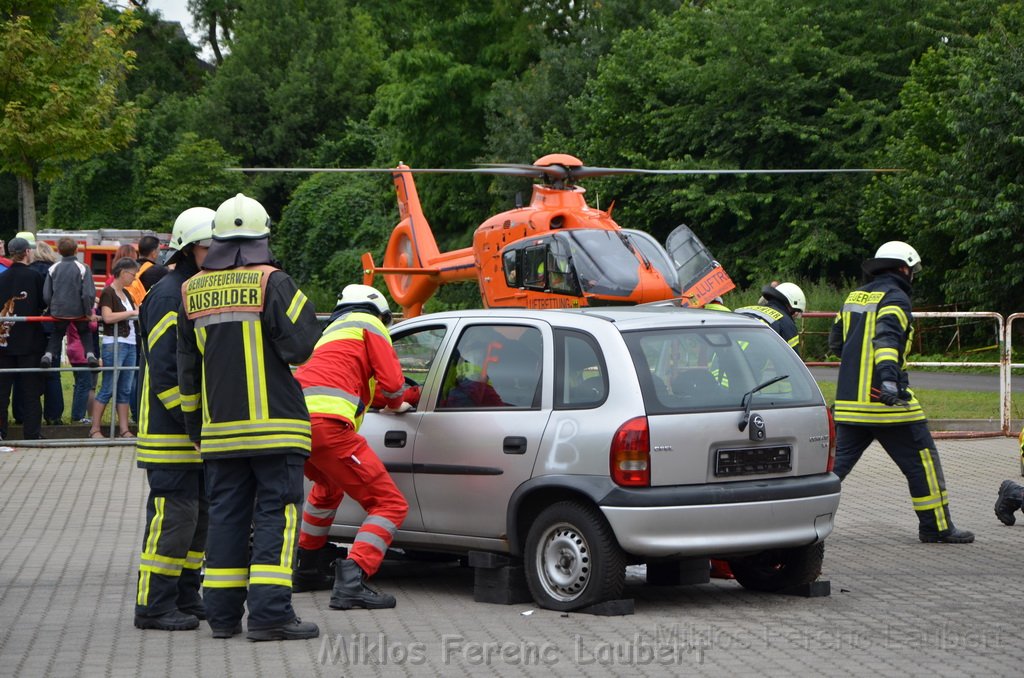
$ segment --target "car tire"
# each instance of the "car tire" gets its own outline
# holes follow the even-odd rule
[[[562,501],[549,506],[538,515],[529,530],[526,542],[525,572],[530,591],[537,604],[543,608],[561,611],[574,610],[619,597],[625,584],[625,556],[620,548],[608,523],[596,508],[576,501]]]
[[[765,592],[774,592],[787,588],[813,582],[821,573],[824,554],[824,541],[805,546],[785,549],[773,549],[748,557],[728,560],[729,566],[736,580],[746,589]]]

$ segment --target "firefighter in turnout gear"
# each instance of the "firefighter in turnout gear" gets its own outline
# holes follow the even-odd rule
[[[795,321],[806,309],[806,298],[800,287],[793,283],[784,282],[765,286],[762,290],[762,295],[757,305],[743,307],[736,310],[736,312],[759,319],[766,323],[796,351],[799,345],[799,331]]]
[[[834,471],[842,479],[848,475],[870,443],[877,439],[906,477],[914,509],[919,520],[919,537],[922,542],[968,543],[974,540],[973,533],[955,528],[950,517],[946,487],[938,453],[927,426],[926,416],[910,388],[905,365],[913,334],[910,293],[914,274],[920,270],[921,260],[915,249],[904,242],[891,241],[881,245],[874,258],[865,261],[864,270],[873,279],[849,295],[832,328],[829,340],[830,350],[841,358],[834,410],[837,432],[837,455]]]
[[[199,271],[212,240],[214,209],[195,207],[183,211],[174,222],[169,248],[174,252],[169,260],[175,268],[152,287],[140,308],[141,362],[140,413],[137,447],[137,466],[146,469],[150,490],[147,502],[147,521],[140,562],[134,624],[137,628],[168,630],[195,629],[206,616],[200,593],[202,567],[206,540],[208,505],[201,457],[185,430],[177,370],[177,326],[182,284]]]
[[[201,271],[183,284],[178,326],[178,374],[182,407],[190,440],[200,445],[210,505],[204,585],[207,620],[215,638],[228,638],[240,632],[244,604],[248,606],[247,637],[253,641],[313,638],[320,634],[317,625],[297,619],[291,603],[292,573],[303,488],[302,467],[311,449],[309,418],[302,392],[289,367],[307,361],[321,332],[313,306],[288,275],[272,264],[269,246],[270,219],[260,202],[239,194],[220,205],[214,217],[213,239]]]
[[[336,560],[330,607],[336,609],[365,608],[369,609],[394,608],[395,598],[366,586],[364,579],[376,573],[409,507],[382,463],[358,431],[367,407],[384,407],[395,414],[406,411],[418,402],[419,388],[407,386],[387,329],[392,318],[385,296],[371,286],[354,284],[346,286],[311,359],[297,370],[296,377],[303,388],[312,423],[313,451],[305,466],[306,476],[314,481],[303,510],[296,579],[306,589],[329,588],[329,578],[323,576],[323,550],[339,504],[347,493],[368,513],[354,539],[347,558]]]

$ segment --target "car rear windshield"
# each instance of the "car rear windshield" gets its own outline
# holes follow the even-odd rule
[[[824,404],[820,391],[795,352],[768,328],[685,328],[628,332],[624,336],[640,380],[647,412],[653,414],[740,409],[744,395],[777,378],[782,378],[754,392],[752,402],[757,408],[806,406]]]

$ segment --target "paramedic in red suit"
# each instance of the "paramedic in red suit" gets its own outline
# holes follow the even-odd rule
[[[363,581],[376,573],[396,532],[407,514],[408,504],[374,451],[358,432],[366,408],[373,406],[400,413],[418,402],[419,388],[407,386],[387,329],[392,316],[384,295],[371,286],[354,284],[345,287],[330,320],[309,361],[294,373],[303,389],[312,424],[312,453],[305,466],[305,475],[315,482],[304,505],[293,588],[308,590],[332,588],[331,609],[367,608],[395,608],[395,598],[368,587]],[[357,533],[347,558],[335,561],[333,588],[326,558],[334,552],[325,548],[335,513],[346,493],[358,502],[368,514]]]

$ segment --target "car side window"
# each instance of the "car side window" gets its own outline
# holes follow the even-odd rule
[[[423,328],[393,338],[393,345],[398,356],[405,377],[419,385],[423,384],[436,357],[438,349],[447,331],[445,326]]]
[[[601,351],[595,339],[587,333],[561,330],[555,333],[556,356],[555,409],[576,409],[596,407],[605,401],[608,390],[607,372]]]
[[[474,325],[467,328],[459,338],[446,367],[437,404],[437,410],[460,409],[524,408],[535,409],[540,407],[543,343],[540,331],[533,327],[505,325]]]

